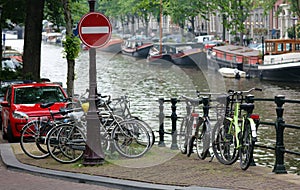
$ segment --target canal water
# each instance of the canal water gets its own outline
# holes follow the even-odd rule
[[[125,95],[129,97],[130,103],[130,109],[132,113],[146,121],[153,129],[158,140],[159,120],[158,122],[159,107],[158,98],[168,99],[173,98],[178,98],[182,95],[196,97],[196,90],[209,92],[225,92],[229,89],[240,90],[247,90],[253,87],[262,88],[263,92],[252,92],[258,98],[273,98],[277,95],[283,95],[288,99],[296,99],[300,100],[300,85],[295,83],[282,83],[266,81],[262,81],[258,79],[224,79],[217,73],[210,71],[204,70],[205,60],[199,63],[199,67],[182,68],[167,62],[154,64],[149,63],[144,59],[138,59],[120,54],[106,53],[97,50],[96,60],[97,68],[97,88],[99,93],[111,95],[113,99]],[[52,81],[61,81],[66,88],[67,63],[62,54],[62,47],[55,45],[42,43],[41,70],[41,77],[49,78]],[[75,93],[82,94],[85,90],[89,88],[89,55],[88,51],[82,51],[78,59],[76,60]],[[273,102],[255,102],[255,113],[259,114],[262,121],[274,122],[276,118],[276,104]],[[261,125],[258,130],[258,144],[266,146],[275,146],[276,139],[274,127]],[[273,168],[275,160],[274,150],[256,148],[254,157],[256,164]],[[284,139],[286,149],[300,152],[300,144],[299,139],[300,131],[293,129],[285,129]],[[286,123],[291,124],[300,125],[300,107],[296,104],[290,104],[286,103],[284,106],[284,119]],[[285,162],[288,172],[297,173],[300,171],[300,157],[290,154],[285,154]],[[182,103],[177,103],[177,115],[180,117],[184,116],[186,106]],[[18,48],[22,47],[22,41],[12,40],[5,43]],[[171,116],[171,103],[164,103],[165,116]],[[171,132],[171,120],[166,118],[165,121],[165,130]],[[165,139],[166,146],[170,146],[171,142],[171,136],[166,134]],[[181,118],[177,122],[177,128],[179,131]]]

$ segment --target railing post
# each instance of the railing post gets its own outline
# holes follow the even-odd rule
[[[164,138],[164,116],[165,118],[164,113],[164,98],[160,98],[159,101],[159,139],[158,146],[161,147],[165,147]]]
[[[279,96],[275,96],[275,102],[277,106],[276,110],[277,118],[275,123],[276,133],[276,138],[275,153],[276,159],[273,171],[274,172],[277,174],[286,174],[287,172],[284,163],[284,149],[285,151],[284,142],[284,125],[285,121],[283,119],[283,111],[284,111],[283,107],[282,107],[285,102],[285,96],[281,95],[277,95]]]
[[[176,123],[177,119],[176,108],[177,98],[171,98],[171,102],[172,106],[171,105],[172,112],[171,116],[172,126],[172,140],[171,149],[178,149],[177,140],[177,134]]]

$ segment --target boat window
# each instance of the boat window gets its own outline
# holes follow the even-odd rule
[[[295,44],[295,50],[298,51],[300,50],[300,44]]]
[[[243,62],[244,64],[248,64],[249,62],[249,58],[248,57],[244,57],[244,61]]]
[[[292,51],[292,44],[288,43],[286,45],[286,50],[288,51]]]

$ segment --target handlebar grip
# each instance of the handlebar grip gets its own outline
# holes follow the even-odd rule
[[[255,88],[256,91],[262,91],[262,89],[260,88]]]

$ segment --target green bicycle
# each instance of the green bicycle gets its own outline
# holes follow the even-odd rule
[[[222,124],[217,126],[213,130],[213,141],[212,146],[214,154],[220,163],[227,165],[235,163],[239,157],[240,162],[240,166],[242,170],[247,170],[251,163],[253,159],[253,154],[254,144],[257,138],[256,130],[259,124],[259,115],[252,113],[254,109],[254,105],[252,102],[248,103],[244,103],[245,99],[245,95],[243,94],[248,94],[254,90],[259,91],[263,90],[256,88],[251,88],[250,90],[244,91],[236,91],[230,90],[227,99],[227,103],[226,107],[225,118]],[[245,114],[242,114],[242,111],[245,111]]]

